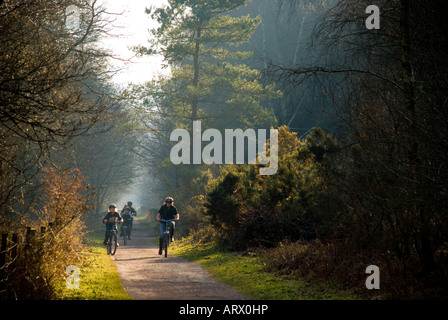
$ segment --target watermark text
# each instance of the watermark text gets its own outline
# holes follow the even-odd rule
[[[270,166],[260,167],[260,175],[272,175],[276,173],[278,168],[278,129],[270,129],[269,150],[269,155],[267,155],[266,144],[267,142],[266,129],[258,129],[257,132],[253,129],[248,129],[244,131],[241,129],[225,129],[224,138],[224,145],[222,135],[220,131],[216,129],[207,129],[202,134],[201,125],[201,121],[194,121],[192,138],[186,129],[177,129],[172,132],[170,136],[170,140],[179,142],[171,149],[170,156],[171,162],[176,165],[183,164],[244,164],[247,150],[247,164],[256,164],[257,160],[262,165],[268,165]],[[202,142],[209,142],[203,149]],[[245,148],[246,144],[247,140],[247,149]],[[223,146],[224,148],[224,157],[223,154]]]
[[[66,268],[66,274],[70,275],[66,278],[66,288],[69,289],[79,289],[80,285],[80,274],[79,269],[78,267],[74,265],[71,265]]]

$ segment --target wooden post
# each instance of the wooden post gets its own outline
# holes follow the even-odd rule
[[[31,227],[27,227],[26,231],[25,240],[25,246],[27,249],[30,245],[31,239],[30,240],[31,236]]]

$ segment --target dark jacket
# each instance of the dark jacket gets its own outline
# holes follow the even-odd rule
[[[176,207],[173,204],[168,210],[168,206],[165,204],[160,208],[159,212],[161,219],[170,220],[170,219],[174,219],[178,212]]]
[[[109,220],[109,218],[114,217],[118,218],[117,219],[117,221],[121,221],[122,219],[119,213],[117,212],[107,212],[106,216],[103,218],[103,222],[105,220]],[[108,224],[116,224],[116,222],[111,223],[107,222],[105,223]]]

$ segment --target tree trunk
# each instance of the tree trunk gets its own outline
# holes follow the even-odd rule
[[[411,191],[415,201],[412,210],[415,216],[415,224],[419,224],[419,235],[414,238],[417,246],[424,273],[429,272],[434,265],[434,256],[429,235],[430,234],[428,217],[425,214],[419,192],[419,176],[418,171],[421,166],[421,160],[418,153],[418,130],[416,112],[415,89],[415,80],[413,74],[411,50],[410,24],[411,18],[411,6],[409,0],[400,0],[400,26],[401,48],[401,59],[404,102],[408,124],[406,134],[409,140],[407,149],[410,169],[411,181],[412,186]]]

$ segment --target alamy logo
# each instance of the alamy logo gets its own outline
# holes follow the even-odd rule
[[[366,28],[370,30],[375,29],[380,29],[380,11],[378,6],[374,5],[370,5],[366,8],[365,13],[370,13],[371,15],[367,18],[365,22]]]
[[[370,290],[373,289],[380,289],[380,271],[377,265],[368,265],[365,272],[368,274],[370,274],[367,278],[365,282],[366,288]]]
[[[66,278],[66,288],[69,289],[79,289],[80,285],[80,276],[79,269],[78,267],[74,265],[71,265],[66,268],[66,274],[70,275]]]
[[[184,129],[177,129],[172,132],[170,136],[170,141],[179,141],[171,150],[170,155],[171,162],[176,165],[181,164],[199,164],[203,163],[208,164],[245,164],[245,142],[247,138],[247,164],[256,164],[258,155],[258,162],[263,165],[270,165],[267,167],[260,167],[260,175],[272,175],[276,173],[278,168],[278,129],[270,129],[270,139],[269,156],[267,155],[266,146],[267,139],[266,134],[266,129],[258,129],[258,143],[256,133],[254,129],[248,129],[244,131],[241,129],[226,129],[224,135],[225,142],[224,147],[224,158],[223,155],[223,138],[221,132],[216,129],[208,129],[201,133],[201,121],[193,121],[193,135],[191,140],[190,133]],[[206,145],[202,150],[202,142],[211,142]],[[191,152],[191,143],[192,145],[192,155]]]

